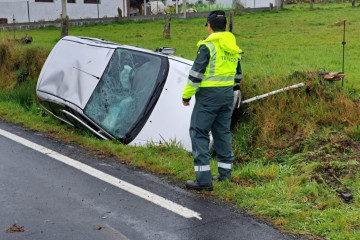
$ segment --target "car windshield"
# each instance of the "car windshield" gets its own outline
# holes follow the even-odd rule
[[[85,114],[92,120],[117,139],[127,143],[135,137],[147,120],[160,94],[168,72],[168,62],[166,58],[154,54],[154,55],[137,51],[118,48],[114,53],[105,71],[84,110]]]

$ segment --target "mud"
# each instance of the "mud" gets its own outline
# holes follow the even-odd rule
[[[348,166],[335,167],[331,165],[332,161],[340,160],[344,161],[351,160],[355,160],[360,162],[360,143],[352,140],[347,139],[345,140],[338,140],[330,144],[331,148],[336,149],[336,152],[329,156],[328,154],[321,154],[314,156],[309,157],[309,160],[322,162],[323,163],[321,168],[317,169],[317,172],[321,174],[322,178],[328,185],[336,191],[338,196],[343,199],[347,203],[351,203],[353,199],[353,196],[351,192],[341,181],[342,178],[347,177],[355,177],[355,173],[360,170],[360,167],[358,168],[350,165]],[[316,175],[309,177],[319,183],[323,183],[320,177]],[[343,156],[344,153],[352,154],[348,156]]]
[[[23,232],[25,231],[24,226],[18,226],[17,224],[13,224],[11,227],[6,230],[6,233],[10,233]]]

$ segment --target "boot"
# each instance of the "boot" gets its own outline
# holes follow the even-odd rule
[[[213,186],[212,183],[205,184],[201,184],[196,181],[189,180],[186,184],[186,188],[192,190],[196,190],[200,191],[202,190],[211,191],[213,190]]]
[[[231,179],[226,179],[222,178],[219,176],[214,176],[212,177],[213,181],[219,181],[219,182],[228,180],[231,181]]]

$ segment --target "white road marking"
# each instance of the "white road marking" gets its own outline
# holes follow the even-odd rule
[[[0,135],[1,135],[12,140],[32,149],[42,153],[50,157],[75,168],[90,175],[115,186],[121,189],[137,196],[175,213],[186,218],[196,218],[202,220],[199,213],[180,205],[162,197],[136,186],[119,179],[112,176],[87,165],[63,155],[59,153],[18,136],[4,130],[0,129]]]

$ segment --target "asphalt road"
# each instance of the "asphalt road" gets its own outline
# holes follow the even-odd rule
[[[7,131],[97,169],[105,173],[144,189],[199,213],[202,219],[194,218],[186,218],[165,208],[155,204],[61,162],[53,158],[0,135],[0,240],[17,239],[55,240],[60,239],[84,240],[99,239],[141,240],[146,239],[208,239],[278,240],[299,239],[289,235],[282,234],[276,229],[261,221],[250,216],[245,213],[226,204],[188,191],[161,178],[129,166],[119,164],[113,159],[98,159],[90,152],[78,146],[67,144],[39,133],[16,126],[0,120],[0,129]],[[5,232],[14,224],[24,227],[24,232],[17,232],[11,233]]]

